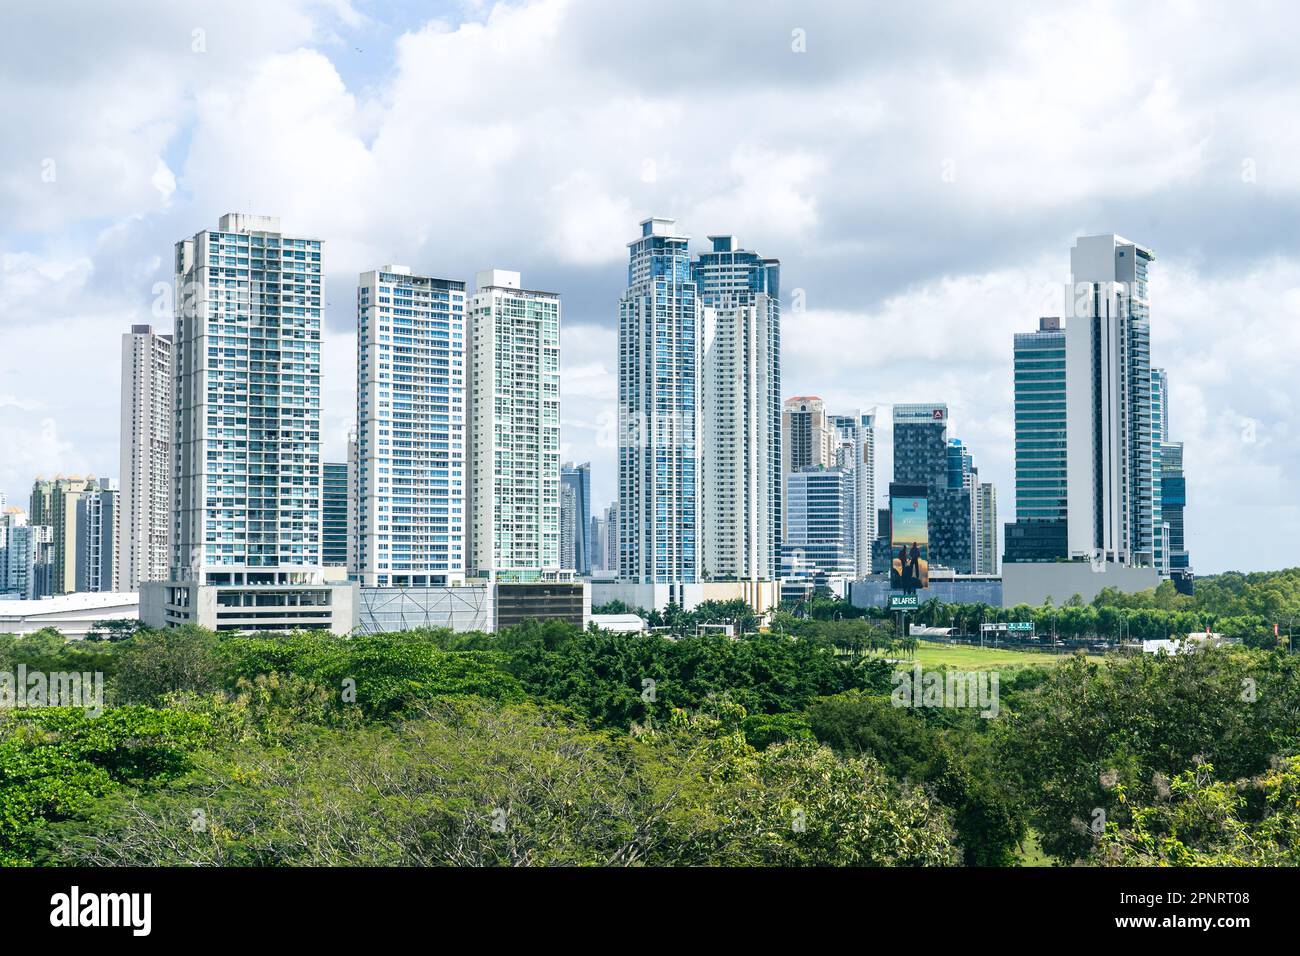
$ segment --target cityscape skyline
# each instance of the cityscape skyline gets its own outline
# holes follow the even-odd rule
[[[1010,336],[1062,310],[1069,268],[1063,252],[1076,237],[1114,230],[1160,252],[1151,292],[1162,319],[1152,327],[1154,362],[1170,370],[1173,439],[1185,442],[1189,547],[1199,573],[1293,565],[1300,514],[1289,493],[1297,452],[1288,383],[1295,379],[1293,310],[1300,269],[1284,228],[1300,199],[1289,132],[1256,120],[1258,107],[1238,75],[1285,64],[1290,52],[1264,21],[1199,12],[1224,43],[1211,51],[1162,29],[1161,4],[1123,17],[1103,6],[1056,12],[1016,7],[1001,26],[971,12],[816,10],[774,4],[722,30],[665,42],[671,17],[633,11],[637,49],[671,46],[699,74],[696,88],[653,82],[597,51],[615,21],[597,5],[545,3],[443,11],[437,27],[408,12],[381,19],[289,2],[273,11],[235,3],[238,37],[163,4],[86,15],[87,35],[99,38],[82,74],[48,78],[68,88],[49,110],[20,107],[3,155],[16,174],[0,186],[6,211],[0,388],[0,488],[21,505],[34,475],[118,473],[112,344],[133,323],[169,329],[156,284],[170,282],[170,244],[233,208],[274,211],[305,234],[340,238],[325,267],[322,326],[322,455],[343,461],[355,379],[352,306],[356,274],[393,259],[434,274],[465,277],[498,261],[565,295],[562,459],[592,462],[594,511],[614,500],[614,331],[610,308],[623,285],[618,266],[629,224],[646,215],[675,215],[684,232],[733,229],[742,245],[782,257],[783,395],[819,394],[833,410],[877,409],[880,483],[891,472],[890,405],[943,399],[1010,516],[1013,484]],[[1098,79],[1072,78],[1025,40],[1112,29],[1119,36]],[[717,118],[701,105],[718,91],[771,120],[739,131],[710,161],[699,157]],[[898,36],[918,37],[953,66],[953,78],[904,76],[891,71]],[[1100,168],[1081,159],[1097,130],[1147,129]],[[471,57],[492,72],[493,83],[450,96],[449,72]],[[43,10],[11,31],[10,69],[22,70],[25,38],[53,14]],[[556,134],[548,105],[578,89],[587,106]],[[431,147],[422,126],[439,115],[438,140],[475,144],[468,156]],[[1277,528],[1276,540],[1246,541],[1230,532],[1244,521]],[[140,85],[127,62],[175,82]],[[1161,36],[1161,56],[1150,57],[1142,35]],[[793,29],[806,32],[806,53],[791,50]],[[247,143],[258,143],[263,162],[246,162]],[[206,26],[206,48],[195,51],[193,31]],[[1009,114],[1034,117],[1000,130]]]
[[[592,574],[591,463],[560,465],[560,294],[521,290],[519,272],[480,269],[472,296],[465,281],[416,275],[405,265],[362,272],[357,285],[357,418],[348,424],[347,463],[326,463],[319,427],[321,240],[281,236],[279,217],[229,212],[217,226],[176,244],[175,331],[164,334],[139,324],[123,334],[121,459],[132,487],[141,481],[126,441],[175,404],[172,502],[195,502],[202,482],[221,486],[216,506],[172,508],[172,581],[204,582],[208,567],[307,569],[319,579],[325,560],[325,484],[334,468],[334,548],[363,586],[459,585],[475,577],[506,581],[557,580],[558,571]],[[610,527],[607,547],[626,554],[619,567],[601,570],[628,582],[689,584],[708,580],[771,581],[787,575],[810,582],[807,530],[786,534],[785,484],[804,470],[846,468],[847,520],[847,575],[832,557],[817,574],[832,574],[837,594],[873,562],[884,566],[889,539],[875,540],[876,491],[876,411],[832,414],[818,396],[781,397],[779,262],[738,247],[732,235],[709,235],[710,249],[691,259],[690,240],[670,218],[649,217],[632,243],[628,290],[621,301],[622,455],[656,454],[622,472],[626,480],[668,453],[681,459],[663,475],[646,472],[619,490],[625,506],[648,508],[670,535]],[[1013,561],[1086,555],[1157,568],[1167,578],[1172,548],[1187,569],[1181,443],[1170,442],[1168,371],[1151,366],[1148,249],[1113,234],[1078,237],[1071,252],[1072,281],[1065,294],[1070,319],[1039,318],[1039,332],[1014,334],[1015,415],[1020,429],[1022,374],[1034,390],[1025,418],[1052,420],[1059,432],[1016,436],[1016,456],[1056,434],[1059,459],[1050,473],[1076,519],[1048,555],[1011,547]],[[996,574],[1005,552],[994,483],[981,481],[969,445],[950,435],[946,402],[890,405],[894,457],[894,480],[929,485],[939,563],[965,574]],[[177,356],[159,381],[177,380],[167,395],[141,399],[140,343],[155,340]],[[113,480],[102,581],[87,590],[114,590],[127,565],[127,524],[113,524],[117,478]],[[1167,447],[1178,486],[1174,532],[1161,519],[1161,457]],[[415,522],[386,544],[390,509]],[[200,520],[226,531],[196,546]],[[637,352],[669,329],[670,347]],[[88,556],[76,551],[78,583]],[[168,503],[153,502],[147,526]],[[1016,498],[1026,492],[1017,463]],[[938,425],[933,441],[916,427]],[[246,283],[251,243],[254,283]],[[1015,530],[1025,533],[1018,499]],[[1119,383],[1099,393],[1097,381]]]

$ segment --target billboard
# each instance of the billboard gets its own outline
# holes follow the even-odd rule
[[[891,538],[891,561],[890,580],[891,588],[912,591],[928,587],[928,490],[924,485],[913,488],[891,484],[890,491]]]

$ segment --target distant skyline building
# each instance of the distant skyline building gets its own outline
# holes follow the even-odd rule
[[[590,462],[579,464],[567,462],[561,466],[560,474],[561,488],[560,511],[560,566],[581,575],[591,574],[590,513],[590,495],[591,487]]]
[[[16,599],[31,600],[49,595],[50,552],[52,540],[51,529],[45,526],[31,526],[26,512],[16,506],[0,507],[0,594]]]
[[[151,325],[134,325],[121,338],[120,455],[120,495],[117,514],[118,552],[115,561],[121,589],[128,592],[137,591],[141,581],[166,581],[171,563],[172,501],[173,380],[172,367],[173,335],[156,333]]]
[[[974,546],[975,552],[975,560],[974,573],[991,575],[998,574],[998,529],[996,488],[991,482],[982,482],[977,484],[975,491],[975,516],[974,520],[975,536]]]
[[[688,251],[689,237],[679,233],[673,219],[649,218],[641,222],[641,235],[629,243],[628,285],[619,303],[618,433],[619,577],[629,583],[693,584],[701,579],[701,437],[700,404],[701,361],[700,306]]]
[[[348,497],[346,566],[349,578],[354,580],[358,578],[361,525],[360,502],[359,498],[360,474],[359,441],[357,427],[354,425],[349,428],[347,441]]]
[[[1158,515],[1162,532],[1164,573],[1172,579],[1180,592],[1192,594],[1193,578],[1185,531],[1185,509],[1187,502],[1187,489],[1184,471],[1184,443],[1170,440],[1171,433],[1169,380],[1166,369],[1153,369],[1153,432],[1156,437],[1153,443],[1153,459],[1155,463],[1156,479],[1153,483],[1158,501]]]
[[[605,510],[604,514],[606,526],[606,547],[604,569],[607,574],[616,576],[619,572],[619,555],[620,543],[618,531],[619,524],[618,515],[618,504],[615,500]]]
[[[835,465],[835,430],[822,399],[816,396],[794,396],[786,399],[782,405],[782,473],[788,474],[810,467],[831,467]]]
[[[358,283],[357,440],[357,578],[363,587],[426,587],[464,583],[467,569],[467,388],[466,289],[463,281],[416,274],[407,266],[392,264],[360,274]]]
[[[924,485],[929,489],[928,510],[930,564],[949,567],[960,573],[972,573],[974,565],[972,495],[970,483],[964,479],[973,465],[962,445],[950,452],[947,433],[948,407],[942,403],[910,403],[893,405],[894,484],[910,486]],[[888,547],[877,544],[873,557],[881,557],[880,568],[887,568]]]
[[[1168,529],[1169,559],[1170,573],[1178,584],[1191,575],[1191,565],[1185,535],[1186,480],[1184,472],[1184,444],[1180,442],[1164,442],[1162,449],[1162,478],[1161,485],[1163,518]]]
[[[711,235],[709,250],[699,254],[690,267],[700,301],[701,356],[702,462],[701,516],[702,572],[706,580],[773,581],[777,578],[780,548],[782,483],[782,426],[780,339],[780,261],[739,247],[733,235]]]
[[[856,538],[858,532],[857,509],[857,488],[854,471],[850,468],[812,466],[786,476],[787,496],[787,530],[782,549],[782,595],[787,599],[800,600],[811,596],[817,589],[826,588],[841,596],[847,594],[847,584],[857,576]]]
[[[99,479],[76,499],[76,536],[77,542],[75,591],[80,592],[119,592],[119,574],[116,562],[119,553],[118,542],[118,514],[120,494],[115,481],[108,479]]]
[[[577,491],[573,485],[562,481],[560,491],[560,565],[563,569],[576,572],[577,554],[577,546],[576,515],[578,510]]]
[[[1162,448],[1168,437],[1166,425],[1168,418],[1168,381],[1165,369],[1152,367],[1151,372],[1151,426],[1152,484],[1152,513],[1154,565],[1162,577],[1168,577],[1170,573],[1169,554],[1170,545],[1169,538],[1170,530],[1162,515]]]
[[[476,273],[476,289],[469,301],[469,536],[469,570],[474,577],[509,583],[528,583],[554,579],[565,565],[561,554],[560,361],[561,299],[557,293],[522,288],[520,272],[489,268]]]
[[[1015,453],[1015,522],[1006,525],[1005,560],[1009,562],[1051,562],[1068,557],[1067,522],[1068,518],[1066,408],[1066,334],[1060,317],[1041,317],[1036,332],[1014,334],[1013,351]]]
[[[874,410],[868,412],[859,411],[849,415],[830,415],[829,420],[833,430],[835,448],[832,462],[837,467],[853,470],[857,501],[855,507],[857,526],[855,539],[856,573],[860,578],[872,573],[872,542],[877,538],[875,416]]]
[[[323,466],[322,527],[322,561],[325,566],[346,567],[348,563],[349,517],[349,466],[347,462],[325,462]]]
[[[592,574],[602,574],[607,571],[606,562],[609,550],[609,527],[604,513],[592,515],[589,524],[589,539],[591,550]]]
[[[1153,566],[1155,558],[1152,450],[1152,395],[1148,284],[1148,271],[1154,252],[1115,234],[1079,237],[1071,251],[1072,285],[1068,293],[1066,319],[1068,543],[1071,556],[1099,557],[1125,565]]]
[[[28,524],[49,527],[48,580],[40,583],[47,587],[50,595],[73,593],[77,590],[79,539],[77,532],[77,504],[83,494],[97,487],[95,478],[71,476],[47,480],[38,478],[34,483],[28,510]]]

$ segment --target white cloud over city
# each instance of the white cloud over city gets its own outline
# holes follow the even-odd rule
[[[784,264],[783,392],[820,395],[838,410],[929,400],[949,402],[954,434],[972,447],[982,478],[997,483],[1001,520],[1012,520],[1011,335],[1058,311],[1074,236],[1114,231],[1153,248],[1152,360],[1171,375],[1171,438],[1186,442],[1188,546],[1198,572],[1299,564],[1300,247],[1295,241],[1300,192],[1300,71],[1294,64],[1295,11],[1287,5],[1177,2],[983,5],[757,2],[735,7],[678,0],[638,6],[591,0],[448,4],[226,0],[94,7],[57,1],[0,17],[0,489],[21,504],[37,473],[117,474],[119,334],[138,321],[171,327],[153,290],[170,279],[172,244],[235,210],[279,215],[286,231],[326,239],[325,454],[340,458],[353,401],[355,275],[390,261],[465,280],[488,265],[521,270],[525,284],[564,294],[563,440],[567,457],[592,461],[596,502],[613,498],[614,323],[629,241],[646,215],[674,216],[694,238],[724,232]],[[789,309],[794,289],[806,296],[807,312]]]

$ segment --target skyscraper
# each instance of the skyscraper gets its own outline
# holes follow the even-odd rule
[[[641,223],[641,236],[629,243],[628,286],[619,303],[619,376],[618,393],[619,447],[619,576],[632,583],[696,583],[701,573],[700,520],[700,395],[701,343],[697,289],[691,273],[687,236],[677,233],[674,219],[650,218]]]
[[[115,563],[118,555],[118,526],[119,490],[111,479],[99,479],[84,491],[76,500],[76,534],[77,542],[75,590],[79,592],[115,592],[119,590],[119,573]]]
[[[51,529],[46,526],[33,526],[28,523],[26,512],[15,506],[0,508],[0,595],[29,600],[49,595],[49,553],[52,541]]]
[[[619,566],[618,503],[614,501],[605,510],[604,516],[605,520],[606,547],[603,568],[608,575],[617,575]]]
[[[808,467],[832,467],[835,463],[835,432],[821,398],[814,396],[795,396],[785,400],[782,406],[782,470],[785,475]]]
[[[1190,588],[1190,558],[1186,545],[1184,517],[1186,502],[1186,481],[1183,468],[1183,442],[1164,442],[1162,450],[1162,479],[1161,483],[1162,499],[1162,513],[1168,532],[1170,574],[1180,586],[1180,590]]]
[[[322,566],[322,465],[320,451],[322,241],[284,235],[277,217],[232,213],[222,216],[216,230],[205,230],[175,244],[176,312],[173,356],[174,390],[172,568],[166,582],[140,582],[140,618],[152,626],[173,626],[191,622],[224,631],[326,628],[346,635],[353,627],[351,587],[325,582]]]
[[[324,462],[323,467],[322,530],[322,561],[325,566],[346,567],[348,563],[349,516],[349,463]]]
[[[896,404],[893,409],[894,484],[928,487],[929,559],[931,564],[949,567],[960,573],[972,573],[974,564],[972,505],[973,498],[970,485],[966,478],[974,466],[960,443],[950,452],[947,434],[948,410],[946,404]],[[889,550],[876,549],[882,558]]]
[[[348,481],[346,563],[349,577],[357,578],[359,565],[361,516],[359,496],[360,478],[359,441],[357,429],[354,425],[349,428],[347,444],[347,477]]]
[[[1167,430],[1168,406],[1168,381],[1165,368],[1151,368],[1151,428],[1152,470],[1152,512],[1154,565],[1162,577],[1169,577],[1169,529],[1162,515],[1162,449],[1169,436]]]
[[[711,249],[698,256],[690,268],[699,295],[702,339],[702,473],[701,516],[702,570],[709,580],[772,581],[777,577],[780,535],[782,454],[780,380],[780,262],[738,247],[733,236],[710,236]]]
[[[996,487],[991,483],[982,482],[977,485],[975,495],[975,561],[974,574],[998,574],[997,517]]]
[[[222,216],[216,230],[206,230],[176,244],[177,304],[174,361],[176,379],[173,577],[201,584],[276,583],[304,582],[320,575],[321,560],[320,357],[321,311],[321,241],[283,235],[277,218],[234,213]]]
[[[77,533],[77,504],[81,496],[97,486],[95,478],[57,477],[52,480],[37,479],[34,484],[28,513],[28,524],[35,526],[44,526],[50,529],[48,582],[49,594],[56,595],[75,592],[77,588],[78,551],[80,542]]]
[[[171,560],[172,442],[174,423],[172,417],[172,363],[173,335],[156,333],[150,325],[133,325],[130,332],[122,334],[120,421],[120,495],[118,505],[118,551],[116,563],[120,586],[125,591],[137,591],[141,581],[166,581]]]
[[[973,572],[978,563],[979,546],[978,501],[977,492],[978,482],[978,473],[971,451],[957,438],[949,438],[947,448],[948,488],[961,488],[969,498],[967,510],[970,521],[970,533],[969,538],[971,550],[970,567]]]
[[[1067,530],[1068,505],[1066,431],[1066,335],[1059,317],[1042,317],[1036,332],[1015,334],[1014,338],[1015,495],[1016,521],[1006,527],[1006,560],[1012,562],[1049,562],[1068,557]]]
[[[1184,473],[1184,444],[1170,440],[1171,424],[1169,413],[1169,380],[1165,369],[1153,369],[1153,455],[1155,478],[1153,482],[1158,526],[1162,531],[1158,538],[1163,548],[1162,573],[1171,577],[1179,591],[1191,594],[1193,587],[1193,579],[1185,535],[1186,480]]]
[[[520,273],[492,268],[476,274],[476,290],[469,302],[470,350],[470,567],[476,576],[504,582],[527,583],[554,578],[563,565],[560,551],[561,533],[559,352],[561,311],[560,298],[556,293],[522,289]]]
[[[834,458],[835,466],[853,471],[857,499],[855,507],[857,526],[855,545],[857,576],[863,577],[872,573],[872,543],[877,535],[877,512],[875,498],[875,477],[876,463],[874,411],[866,412],[859,411],[849,415],[836,415],[828,416],[834,430],[836,449]]]
[[[787,496],[787,530],[782,549],[782,598],[799,600],[808,597],[818,588],[827,588],[841,596],[845,596],[847,583],[857,575],[856,539],[858,528],[857,513],[857,489],[854,472],[849,468],[812,466],[786,476]]]
[[[358,515],[357,577],[362,586],[426,587],[465,583],[467,546],[466,290],[463,281],[414,274],[407,266],[387,265],[360,275],[358,289],[357,485]]]
[[[589,540],[591,551],[592,574],[602,574],[605,570],[605,560],[608,549],[608,526],[603,513],[592,515],[589,522]]]
[[[1155,255],[1149,250],[1114,234],[1079,238],[1071,252],[1072,285],[1066,320],[1068,539],[1070,555],[1098,557],[1129,565],[1152,566],[1155,558],[1152,456],[1152,395],[1147,274]]]
[[[560,493],[560,566],[564,569],[576,572],[578,547],[576,522],[578,509],[578,491],[574,484],[562,481]]]
[[[560,473],[561,489],[560,514],[560,566],[567,570],[572,570],[581,575],[591,574],[590,511],[590,463],[575,464],[567,461],[561,467]]]

